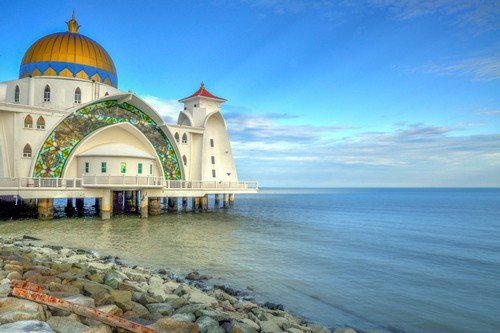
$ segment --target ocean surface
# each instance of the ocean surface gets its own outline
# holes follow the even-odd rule
[[[239,195],[232,209],[212,209],[207,213],[172,213],[141,220],[138,216],[120,216],[104,222],[96,218],[61,218],[50,221],[24,220],[0,222],[0,235],[29,235],[41,238],[45,243],[95,250],[101,254],[117,255],[129,263],[185,274],[195,269],[214,277],[209,283],[226,283],[236,288],[249,289],[258,300],[284,304],[286,309],[309,320],[332,326],[347,325],[378,332],[500,332],[500,189],[262,189],[258,195]]]

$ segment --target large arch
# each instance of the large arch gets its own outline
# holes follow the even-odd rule
[[[107,100],[87,105],[78,109],[62,120],[47,137],[38,154],[34,165],[33,176],[38,177],[57,178],[61,177],[70,156],[79,143],[97,130],[107,126],[123,123],[129,123],[137,128],[147,138],[154,148],[163,168],[165,179],[178,180],[182,179],[181,166],[173,145],[157,123],[150,116],[133,105],[126,102],[120,103],[116,100]]]

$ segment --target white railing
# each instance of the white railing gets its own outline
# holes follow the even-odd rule
[[[246,182],[206,181],[165,180],[161,177],[143,176],[134,176],[86,175],[81,178],[0,178],[0,189],[72,189],[90,187],[98,188],[99,187],[121,187],[134,188],[148,187],[185,190],[258,190],[258,182],[254,181]]]

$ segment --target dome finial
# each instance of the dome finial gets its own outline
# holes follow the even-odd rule
[[[200,88],[204,89],[205,85],[203,81],[202,81],[200,85]]]
[[[73,33],[78,33],[78,29],[81,27],[78,24],[78,23],[75,18],[75,12],[73,9],[72,18],[66,23],[68,26],[68,32]]]

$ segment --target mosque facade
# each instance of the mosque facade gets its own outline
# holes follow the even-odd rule
[[[39,214],[51,218],[54,198],[68,198],[68,205],[81,205],[83,198],[97,198],[96,203],[103,218],[109,218],[113,212],[113,205],[127,200],[136,202],[142,215],[156,214],[162,198],[170,198],[171,206],[176,207],[178,198],[182,198],[183,207],[191,197],[193,208],[207,209],[209,195],[214,195],[216,205],[220,194],[225,205],[234,199],[234,193],[256,193],[257,183],[239,181],[221,105],[227,100],[211,94],[203,84],[190,96],[179,100],[183,105],[176,124],[166,124],[157,111],[133,93],[118,89],[118,75],[112,59],[104,48],[94,40],[79,33],[79,25],[74,16],[67,22],[68,31],[44,36],[31,45],[22,59],[18,79],[0,83],[0,197],[16,196],[37,205]]]

